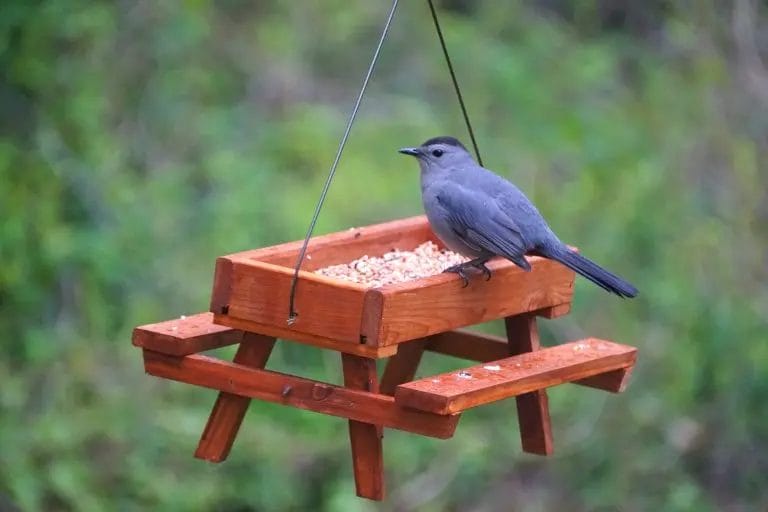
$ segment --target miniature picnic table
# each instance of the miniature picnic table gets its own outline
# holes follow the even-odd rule
[[[292,324],[286,323],[290,285],[300,241],[217,258],[210,312],[135,328],[132,343],[142,348],[146,373],[220,391],[194,456],[213,462],[226,460],[251,399],[258,399],[348,419],[357,495],[376,500],[384,498],[382,431],[384,427],[442,439],[452,438],[462,411],[509,397],[516,397],[522,448],[527,452],[549,456],[553,447],[546,388],[569,382],[612,392],[623,392],[636,359],[636,348],[592,337],[543,349],[540,345],[536,318],[555,318],[569,313],[573,294],[574,272],[545,258],[529,257],[532,269],[527,273],[505,260],[491,260],[492,280],[473,279],[465,289],[456,274],[445,274],[374,288],[321,276],[311,271],[368,255],[380,255],[393,249],[410,250],[429,240],[439,244],[423,215],[312,238],[304,270],[300,272],[296,295],[298,317]],[[344,385],[339,386],[265,369],[277,338],[337,351],[341,355]],[[413,381],[425,350],[480,362],[473,366]],[[506,339],[461,329],[467,326],[503,317],[506,328]],[[201,353],[208,350],[238,344],[233,363]],[[376,372],[376,359],[389,358],[381,379]]]

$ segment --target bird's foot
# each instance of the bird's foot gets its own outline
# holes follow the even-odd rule
[[[485,280],[488,281],[490,280],[492,275],[490,269],[486,266],[485,262],[479,262],[472,265],[472,266],[482,271],[483,275],[485,276]]]
[[[447,268],[442,272],[447,273],[454,273],[458,274],[461,279],[463,283],[462,288],[466,288],[469,283],[469,279],[466,273],[467,262],[466,263],[458,264]]]
[[[487,260],[479,259],[475,259],[459,264],[450,267],[444,270],[444,272],[449,272],[458,274],[461,278],[463,282],[463,288],[467,287],[469,283],[469,277],[467,273],[468,268],[474,268],[480,270],[485,277],[486,282],[491,279],[491,271],[485,264]]]

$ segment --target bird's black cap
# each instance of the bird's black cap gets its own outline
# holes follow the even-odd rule
[[[465,146],[461,142],[455,138],[450,136],[440,136],[429,139],[421,145],[423,146],[428,146],[434,144],[442,144],[456,146],[466,150]]]

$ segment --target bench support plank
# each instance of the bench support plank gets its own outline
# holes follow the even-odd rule
[[[262,369],[257,369],[203,355],[193,355],[180,357],[144,350],[145,369],[147,373],[159,377],[227,392],[238,395],[281,404],[334,416],[347,418],[437,438],[446,439],[452,437],[459,419],[458,415],[443,416],[399,407],[393,398],[385,395],[347,388],[300,377]]]

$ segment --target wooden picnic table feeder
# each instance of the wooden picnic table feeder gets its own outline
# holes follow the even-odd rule
[[[384,427],[442,439],[452,438],[461,414],[467,409],[515,396],[523,451],[549,456],[553,450],[546,388],[569,382],[612,392],[623,391],[635,362],[636,348],[592,337],[547,348],[540,347],[536,319],[555,318],[570,312],[575,273],[555,262],[531,255],[529,273],[500,258],[489,261],[492,280],[472,279],[465,289],[456,274],[440,274],[396,284],[373,287],[326,277],[312,271],[332,265],[347,263],[363,256],[380,256],[392,250],[412,250],[429,240],[442,247],[423,216],[393,221],[310,238],[315,223],[399,0],[394,1],[305,240],[219,257],[216,264],[209,312],[135,328],[132,343],[142,349],[147,374],[220,391],[194,456],[217,463],[227,457],[252,398],[348,419],[357,495],[379,501],[384,497],[382,431]],[[278,338],[338,352],[342,360],[343,387],[266,369],[268,359]],[[414,380],[422,355],[427,350],[480,363],[458,370]],[[432,1],[427,0],[479,163],[482,162]],[[462,328],[497,319],[505,319],[506,340]],[[225,361],[202,352],[230,345],[239,345],[233,362]],[[381,378],[377,373],[376,360],[389,358]]]
[[[298,316],[291,325],[286,322],[288,295],[300,241],[226,256],[217,259],[210,312],[135,328],[132,342],[143,349],[145,370],[152,375],[220,391],[194,456],[217,463],[226,459],[251,399],[263,400],[348,419],[357,495],[379,501],[384,497],[382,427],[392,428],[441,439],[451,438],[463,410],[515,396],[523,451],[549,456],[553,450],[546,388],[569,382],[613,392],[623,391],[636,358],[636,348],[591,338],[542,349],[538,342],[537,317],[553,318],[569,313],[575,275],[561,264],[538,257],[529,258],[533,270],[525,272],[504,259],[491,260],[492,280],[473,279],[465,289],[456,274],[445,274],[374,288],[317,275],[315,269],[397,249],[410,250],[429,240],[439,244],[424,217],[415,217],[312,238],[305,267],[300,271],[296,299]],[[343,387],[265,369],[277,337],[340,352],[344,383]],[[460,370],[413,380],[424,351],[441,353],[481,363]],[[462,329],[470,325],[503,318],[506,326],[506,340]],[[201,354],[205,351],[238,343],[234,363]],[[389,358],[382,376],[377,376],[376,359]]]

